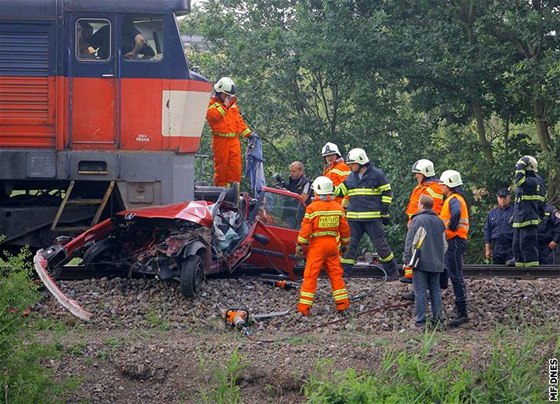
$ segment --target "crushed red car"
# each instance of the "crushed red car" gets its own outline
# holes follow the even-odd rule
[[[106,274],[130,276],[134,273],[151,274],[163,280],[179,280],[182,294],[187,297],[196,297],[200,292],[204,278],[208,274],[229,273],[246,268],[272,268],[295,279],[293,270],[297,262],[295,255],[295,245],[305,207],[297,195],[286,190],[265,187],[257,200],[245,193],[239,194],[238,188],[198,187],[195,193],[196,200],[168,205],[123,211],[89,229],[72,240],[62,239],[56,244],[37,252],[34,261],[36,270],[47,287],[63,305],[80,318],[89,319],[89,314],[74,301],[63,295],[54,282],[64,269],[65,264],[76,258],[82,258],[82,266],[93,275]]]

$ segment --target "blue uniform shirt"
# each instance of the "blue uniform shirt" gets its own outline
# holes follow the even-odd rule
[[[512,224],[513,208],[511,204],[507,208],[503,209],[498,206],[492,209],[489,213],[485,222],[483,233],[485,243],[495,242],[501,244],[511,244],[513,239],[513,229]]]

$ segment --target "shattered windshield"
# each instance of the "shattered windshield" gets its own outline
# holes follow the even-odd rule
[[[256,216],[262,223],[295,230],[299,230],[305,211],[305,207],[301,204],[299,200],[291,196],[287,195],[278,194],[267,191],[261,196],[261,202]]]

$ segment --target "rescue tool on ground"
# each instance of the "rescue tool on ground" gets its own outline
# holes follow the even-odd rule
[[[249,325],[253,324],[258,321],[273,318],[280,317],[290,314],[290,310],[260,314],[254,314],[250,313],[248,309],[238,308],[232,308],[226,310],[223,315],[226,324],[238,329],[246,335],[250,335],[250,331],[248,328]]]

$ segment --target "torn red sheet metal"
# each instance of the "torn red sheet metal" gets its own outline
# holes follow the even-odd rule
[[[84,321],[90,321],[92,314],[83,308],[79,303],[65,295],[51,276],[47,269],[47,261],[42,254],[43,250],[41,248],[34,257],[34,267],[39,276],[46,288],[50,291],[60,304],[68,310],[74,315]]]

